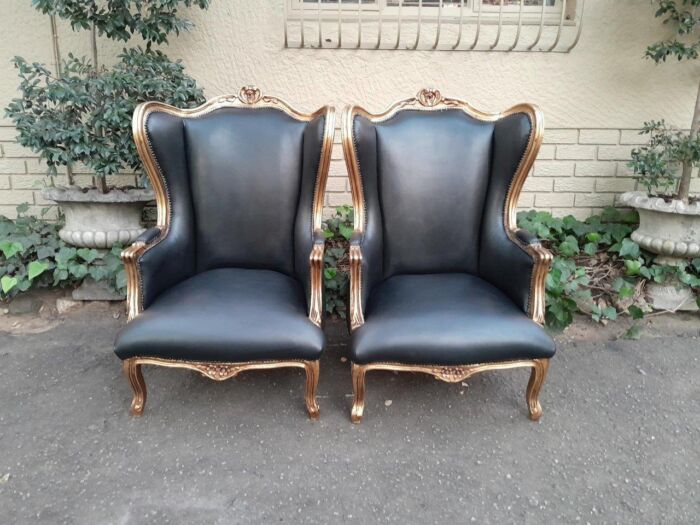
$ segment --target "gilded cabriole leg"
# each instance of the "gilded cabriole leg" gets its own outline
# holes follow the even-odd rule
[[[125,373],[130,383],[134,393],[131,408],[131,414],[135,416],[142,416],[147,396],[147,392],[145,382],[141,370],[141,366],[136,359],[126,359],[123,364],[124,373]]]
[[[351,421],[356,424],[360,423],[363,415],[365,402],[364,398],[365,394],[365,381],[366,367],[352,363],[352,372],[353,394],[354,394],[353,403],[351,414]]]
[[[320,411],[316,399],[316,394],[319,377],[320,367],[320,360],[305,362],[306,380],[306,387],[305,398],[306,406],[310,419],[318,419],[320,416]]]
[[[528,406],[530,419],[537,422],[542,416],[542,409],[539,400],[539,395],[548,371],[549,363],[549,359],[534,359],[533,366],[526,393],[526,398]]]
[[[410,365],[395,363],[378,363],[362,365],[352,364],[352,377],[354,398],[351,416],[352,423],[359,423],[363,416],[365,401],[365,375],[370,370],[383,370],[429,374],[442,381],[453,383],[465,380],[475,374],[487,371],[500,370],[528,367],[532,370],[526,393],[526,398],[530,419],[537,422],[543,413],[539,400],[539,395],[546,377],[550,359],[535,359],[533,360],[511,361],[470,365],[441,366],[437,365]]]
[[[134,395],[131,407],[131,413],[138,416],[142,415],[146,399],[146,387],[141,370],[142,365],[152,365],[173,368],[193,370],[212,380],[223,381],[232,378],[245,371],[274,369],[279,368],[303,368],[306,373],[305,403],[311,419],[317,419],[320,413],[316,398],[316,393],[320,371],[320,361],[281,361],[230,363],[167,360],[169,359],[135,357],[124,361],[123,365],[124,371],[134,391]]]

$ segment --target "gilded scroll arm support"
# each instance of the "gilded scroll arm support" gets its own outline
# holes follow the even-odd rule
[[[127,281],[127,299],[126,301],[128,318],[129,322],[142,312],[141,301],[141,278],[138,260],[147,250],[161,235],[163,230],[159,227],[154,227],[147,230],[143,233],[129,246],[122,251],[120,257],[124,264]]]
[[[362,262],[363,258],[362,249],[362,232],[356,230],[351,237],[349,241],[349,257],[350,269],[349,274],[350,278],[349,289],[349,315],[350,329],[354,330],[360,327],[364,322],[364,317],[362,305]]]
[[[318,229],[313,232],[313,245],[309,259],[310,277],[309,319],[321,328],[324,308],[323,305],[323,272],[325,244],[325,236],[322,230]]]
[[[523,250],[530,255],[534,263],[531,276],[528,311],[528,315],[537,323],[543,325],[545,321],[546,295],[546,277],[551,267],[553,259],[552,253],[546,248],[541,243],[537,237],[528,231],[523,229],[514,230],[514,236],[516,240],[516,244]]]

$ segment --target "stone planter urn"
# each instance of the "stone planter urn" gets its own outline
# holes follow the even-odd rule
[[[625,192],[620,199],[620,203],[637,209],[640,217],[640,227],[631,235],[632,239],[643,248],[657,255],[655,262],[666,265],[685,265],[688,259],[700,257],[700,202],[686,204],[679,200],[666,201],[662,198],[649,196],[644,192]],[[650,283],[646,286],[652,308],[664,310],[683,310],[690,311],[698,309],[692,290],[678,281],[662,284]]]
[[[133,242],[145,229],[141,222],[143,207],[155,198],[153,191],[149,189],[113,189],[106,193],[102,193],[95,189],[84,190],[76,187],[47,187],[42,192],[43,197],[56,202],[60,207],[65,217],[65,225],[59,232],[60,238],[68,244],[79,247],[108,250],[118,243],[126,246]],[[96,282],[88,277],[83,282],[80,287],[73,291],[73,298],[77,300],[122,300],[123,296],[114,292],[104,282]]]
[[[134,241],[145,229],[141,223],[142,208],[156,197],[151,189],[113,189],[106,193],[102,193],[95,189],[83,190],[76,187],[47,187],[42,192],[43,198],[57,202],[65,216],[65,225],[59,232],[60,238],[67,243],[75,246],[102,249],[108,249],[117,243],[127,245]]]

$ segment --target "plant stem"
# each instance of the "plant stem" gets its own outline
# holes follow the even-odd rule
[[[98,69],[98,60],[97,43],[97,39],[96,26],[93,22],[91,29],[91,40],[92,58],[94,71],[97,73]]]
[[[677,198],[687,204],[689,201],[690,185],[693,168],[692,162],[683,162],[682,173],[678,188]],[[690,138],[693,139],[697,137],[700,130],[700,84],[699,84],[695,107],[690,132]]]
[[[61,59],[58,34],[56,20],[56,16],[52,14],[50,17],[50,23],[52,38],[52,42],[55,68],[57,77],[60,79],[62,76]]]
[[[56,21],[56,17],[53,13],[50,17],[50,24],[52,39],[52,43],[56,75],[60,80],[62,77],[62,61],[60,52],[59,39]],[[71,164],[66,164],[66,171],[68,186],[72,186],[74,183],[73,173]],[[53,185],[53,178],[52,180],[52,187]]]
[[[95,74],[97,75],[99,66],[98,61],[97,40],[97,36],[96,25],[97,24],[93,23],[91,29],[91,42],[93,65]],[[104,176],[100,175],[96,175],[93,179],[95,185],[102,194],[107,193],[107,189],[106,180]],[[101,132],[97,134],[100,136],[103,134]]]

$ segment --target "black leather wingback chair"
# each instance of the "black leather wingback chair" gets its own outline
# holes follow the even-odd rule
[[[141,370],[143,364],[193,369],[214,380],[225,380],[247,370],[298,366],[306,371],[306,406],[311,418],[319,415],[315,394],[324,339],[321,328],[323,237],[321,230],[323,199],[334,133],[334,110],[327,106],[312,114],[302,114],[275,97],[262,96],[257,88],[243,88],[238,96],[220,96],[193,110],[180,110],[154,101],[138,106],[133,119],[134,137],[140,155],[157,197],[158,225],[147,231],[122,254],[128,277],[127,302],[130,322],[118,336],[115,349],[133,389],[132,414],[141,415],[146,401],[146,389]]]
[[[457,382],[482,371],[531,366],[532,372],[526,395],[531,419],[536,420],[542,415],[538,398],[555,346],[543,329],[545,293],[544,282],[552,257],[529,232],[516,229],[516,208],[519,194],[541,144],[544,118],[536,107],[524,103],[499,114],[484,113],[459,100],[443,98],[438,90],[423,90],[415,97],[398,103],[377,116],[357,107],[347,107],[343,116],[343,144],[353,195],[355,231],[350,244],[350,324],[352,331],[351,356],[354,393],[352,421],[360,422],[364,408],[365,373],[371,370],[422,372],[448,382]]]

